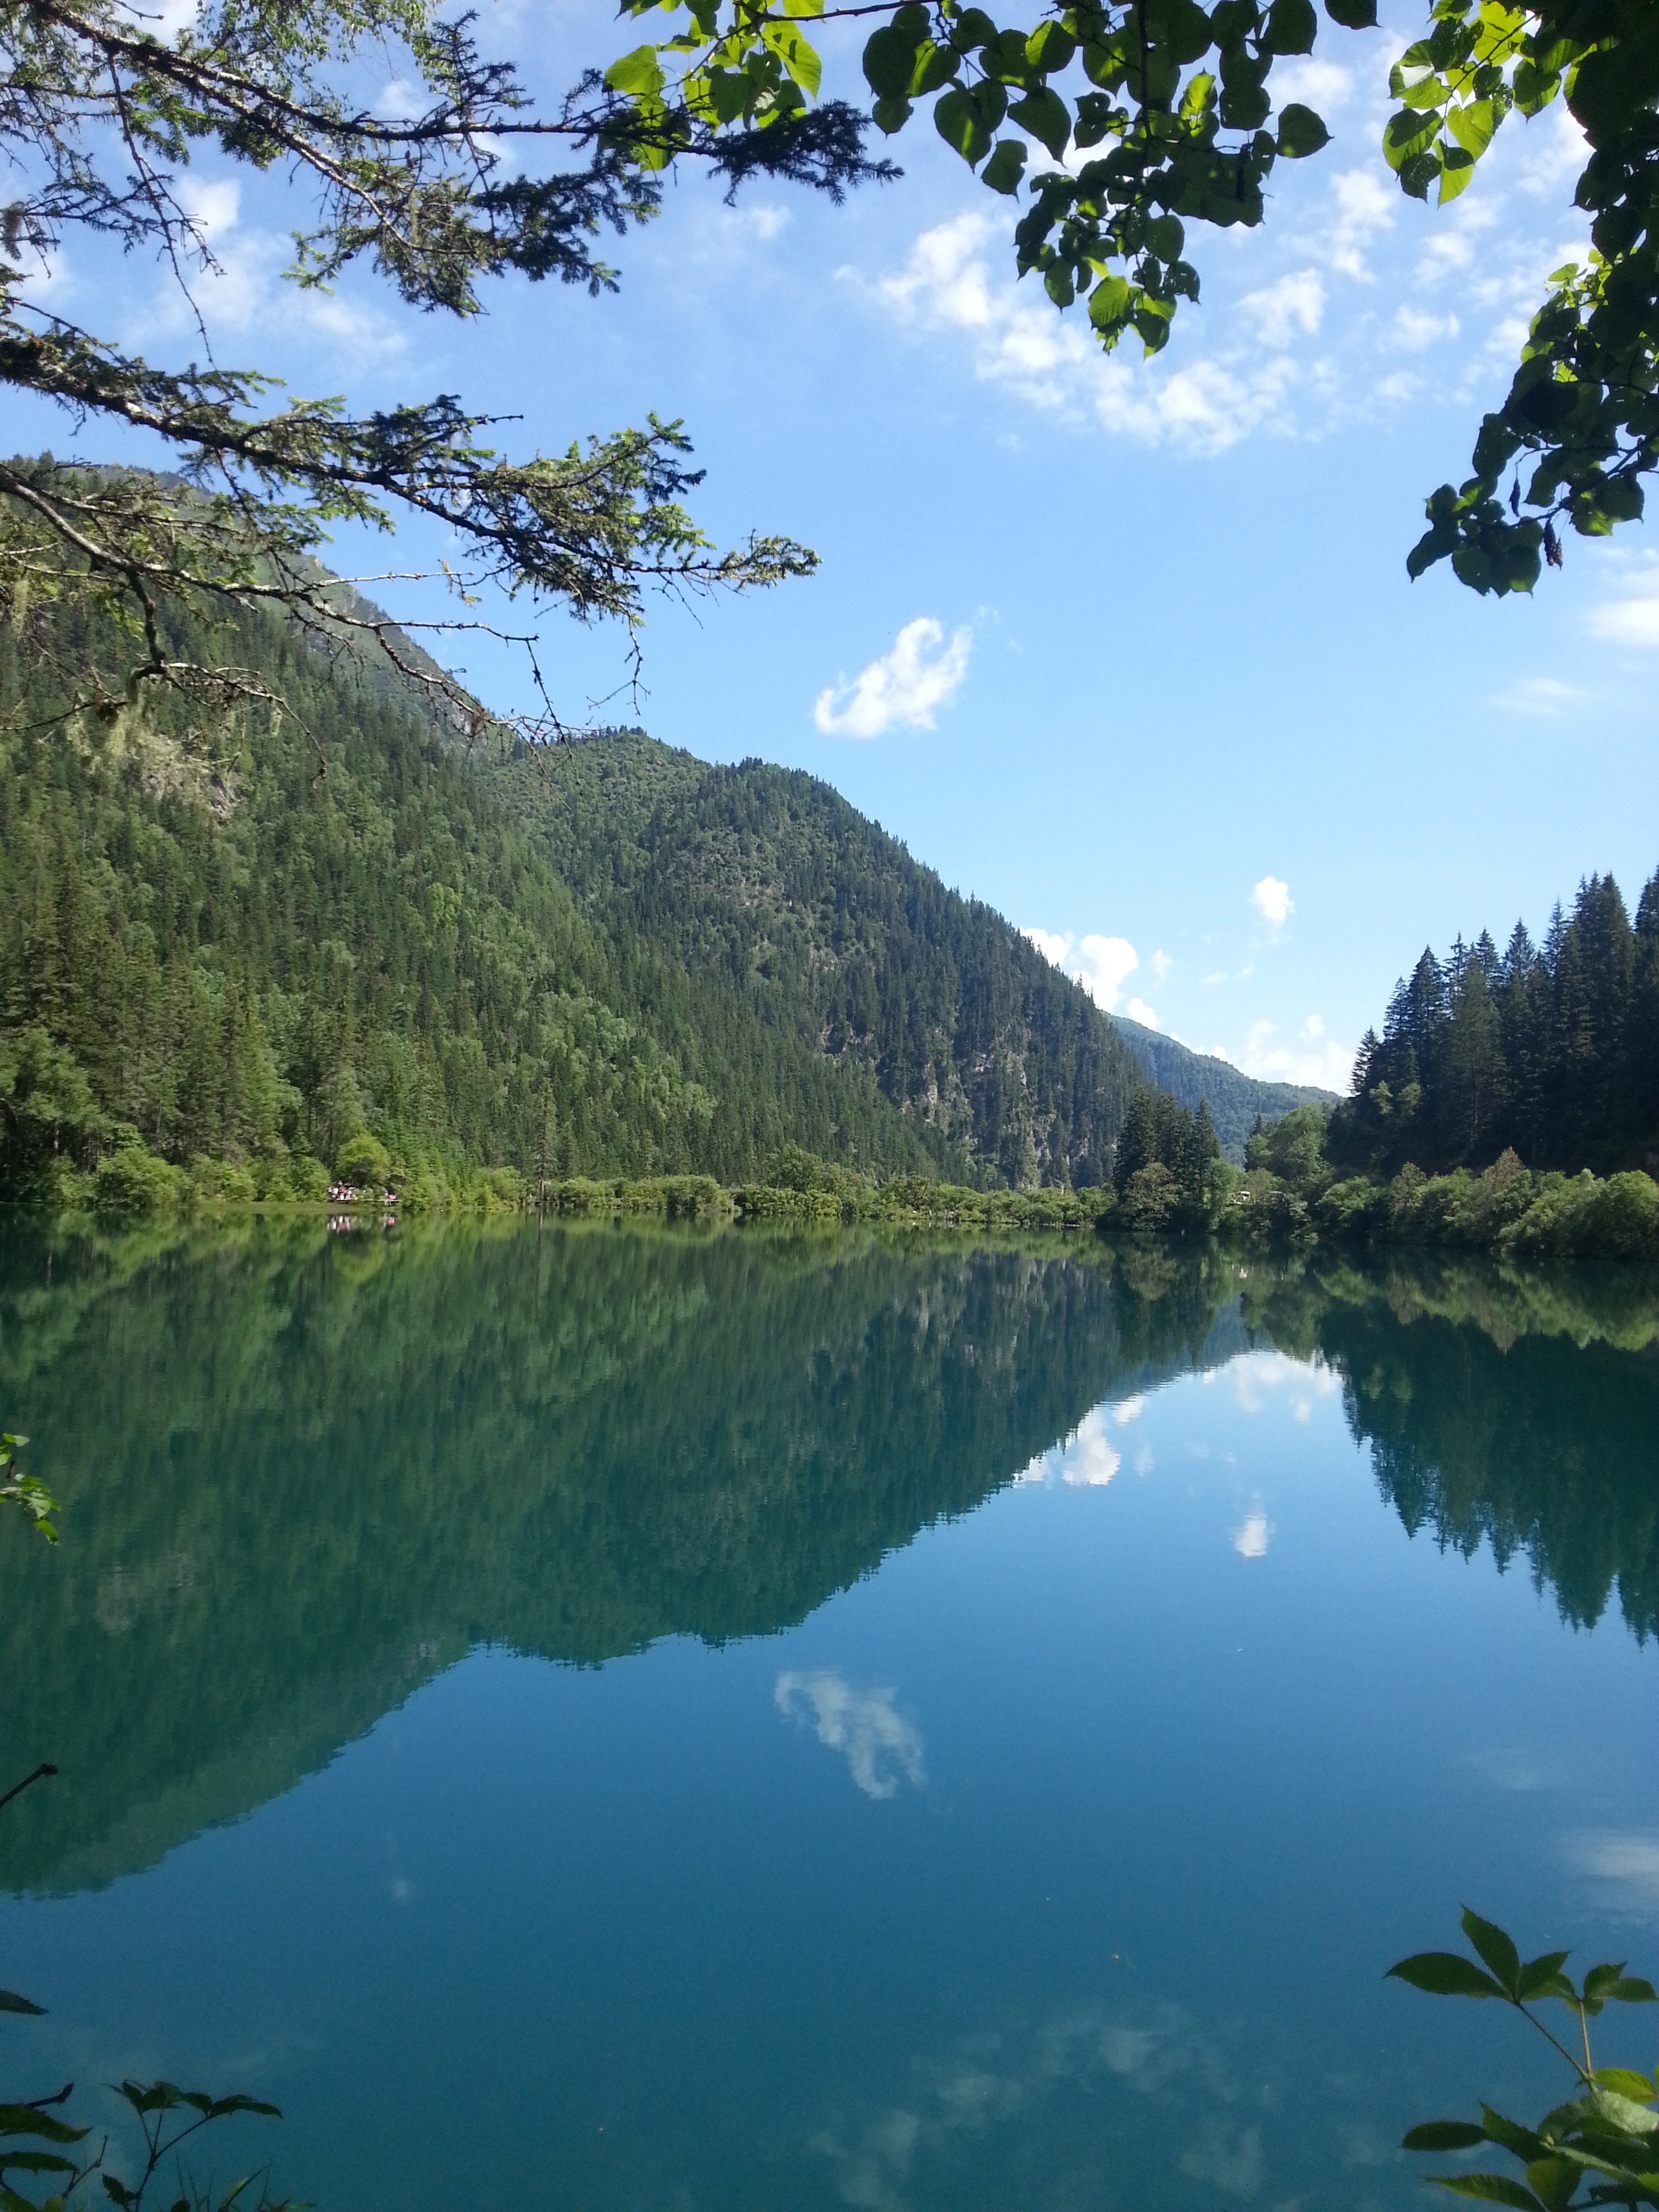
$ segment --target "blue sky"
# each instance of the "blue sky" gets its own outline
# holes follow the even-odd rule
[[[1322,28],[1316,58],[1274,71],[1334,128],[1324,155],[1276,172],[1263,229],[1191,238],[1205,289],[1159,362],[1099,355],[1082,319],[1013,281],[1009,204],[983,189],[921,119],[891,146],[907,176],[841,208],[764,186],[727,211],[706,179],[680,179],[656,223],[606,249],[624,279],[615,300],[507,283],[470,326],[410,313],[368,277],[302,299],[279,281],[295,210],[279,185],[206,165],[191,181],[224,273],[198,287],[218,357],[370,408],[447,390],[523,418],[500,435],[520,453],[659,414],[683,417],[708,473],[697,513],[716,537],[786,530],[823,556],[817,578],[741,602],[650,610],[642,696],[601,709],[711,759],[761,755],[824,776],[954,884],[992,902],[1111,1005],[1256,1073],[1341,1084],[1354,1042],[1423,945],[1525,919],[1536,932],[1585,872],[1612,869],[1631,902],[1659,860],[1659,548],[1642,525],[1595,547],[1576,539],[1531,601],[1481,602],[1440,570],[1413,586],[1403,570],[1429,489],[1464,473],[1480,410],[1501,396],[1544,274],[1583,246],[1571,199],[1577,153],[1564,113],[1507,125],[1473,189],[1445,212],[1405,200],[1376,150],[1405,15],[1378,33]],[[58,310],[168,361],[196,351],[185,310],[153,270],[71,243],[48,289]],[[491,5],[481,34],[547,93],[630,42],[604,9]],[[544,657],[561,709],[579,716],[626,681],[625,640],[545,614]],[[520,665],[474,641],[453,655],[496,708],[531,704]],[[393,547],[340,545],[343,568],[418,568],[445,549],[410,532]],[[9,400],[13,447],[71,449],[65,419]],[[831,33],[826,88],[855,91],[856,40]],[[417,586],[386,587],[393,611],[437,610]]]

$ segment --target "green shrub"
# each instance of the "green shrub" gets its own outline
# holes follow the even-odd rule
[[[366,1130],[357,1132],[340,1150],[335,1162],[337,1178],[350,1184],[384,1188],[391,1168],[390,1156],[385,1146]]]
[[[130,1141],[100,1163],[93,1179],[93,1202],[98,1212],[110,1216],[137,1216],[176,1206],[184,1192],[186,1180],[180,1170],[150,1153],[141,1143]]]

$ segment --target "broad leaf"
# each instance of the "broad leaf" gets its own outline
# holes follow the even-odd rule
[[[1302,159],[1321,151],[1328,142],[1330,134],[1321,116],[1302,103],[1291,102],[1281,111],[1279,118],[1278,150],[1288,159]]]
[[[1656,2001],[1653,1985],[1643,1978],[1626,1976],[1623,1961],[1616,1965],[1604,1964],[1592,1968],[1584,1977],[1583,1993],[1586,1998],[1593,1998],[1599,2002],[1650,2002]]]
[[[1645,2105],[1655,2098],[1656,2083],[1642,2074],[1632,2069],[1613,2067],[1595,2069],[1595,2082],[1598,2088],[1613,2092]]]
[[[1509,1994],[1517,1993],[1521,1973],[1521,1962],[1516,1947],[1506,1932],[1466,1907],[1461,1915],[1463,1930],[1477,1954]]]
[[[981,173],[981,181],[992,189],[1004,194],[1013,195],[1018,191],[1027,156],[1024,143],[1017,139],[1004,139],[998,142]]]
[[[1391,1966],[1386,1978],[1396,1978],[1430,1994],[1481,1997],[1503,1996],[1507,1993],[1498,1982],[1462,1955],[1446,1953],[1429,1953],[1414,1955]]]
[[[1547,1954],[1528,1963],[1522,1968],[1517,1994],[1523,2002],[1546,1996],[1571,1996],[1573,1993],[1571,1984],[1560,1972],[1570,1954],[1563,1951]]]
[[[1494,2173],[1476,2173],[1465,2176],[1433,2176],[1429,2178],[1437,2186],[1480,2200],[1515,2208],[1516,2212],[1551,2212],[1531,2191],[1506,2176]]]
[[[0,2012],[3,2012],[39,2016],[43,2014],[45,2008],[27,1998],[11,1991],[0,1990]]]
[[[1424,2123],[1412,2129],[1402,2139],[1401,2148],[1409,2151],[1440,2152],[1469,2148],[1486,2140],[1484,2130],[1472,2123],[1449,2120]]]

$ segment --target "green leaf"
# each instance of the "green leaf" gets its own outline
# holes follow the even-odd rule
[[[1565,2212],[1582,2179],[1581,2169],[1569,2159],[1552,2155],[1529,2162],[1526,2168],[1528,2185],[1553,2212]]]
[[[911,97],[924,97],[948,84],[954,79],[960,66],[960,58],[951,48],[927,42],[922,44],[915,52],[908,88]]]
[[[1029,65],[1046,76],[1058,74],[1068,66],[1076,51],[1077,40],[1058,23],[1049,21],[1042,24],[1026,40],[1025,53]]]
[[[882,97],[873,103],[872,115],[877,127],[888,136],[895,135],[902,129],[913,112],[913,105],[908,99],[901,97]]]
[[[605,73],[604,83],[612,90],[631,96],[650,96],[660,92],[665,81],[655,45],[644,45],[611,64]]]
[[[777,55],[792,80],[810,98],[816,98],[822,80],[822,63],[820,56],[798,29],[789,23],[766,22],[762,27],[762,39],[767,48]]]
[[[1150,218],[1146,226],[1146,240],[1148,246],[1164,263],[1173,263],[1182,255],[1185,240],[1184,228],[1177,216],[1165,214]]]
[[[975,167],[989,149],[992,137],[981,118],[977,103],[969,92],[957,86],[941,95],[934,108],[934,122],[939,135],[972,167]]]
[[[1447,116],[1448,125],[1455,141],[1474,158],[1478,160],[1490,144],[1498,121],[1498,112],[1492,100],[1482,100],[1453,105]]]
[[[1600,2002],[1649,2002],[1656,2001],[1655,1989],[1646,1979],[1626,1976],[1623,1962],[1614,1965],[1601,1965],[1592,1968],[1584,1977],[1583,1995]]]
[[[1437,2186],[1482,2201],[1515,2208],[1515,2212],[1551,2212],[1532,2191],[1504,2174],[1478,2173],[1455,2177],[1437,2176],[1428,2177]]]
[[[875,31],[864,46],[862,64],[866,82],[879,99],[901,98],[908,93],[916,51],[915,45],[907,40],[889,23]]]
[[[1075,289],[1069,269],[1064,264],[1058,264],[1044,271],[1043,280],[1045,289],[1055,306],[1063,309],[1072,304],[1075,297]]]
[[[1437,112],[1428,113],[1404,107],[1391,117],[1383,134],[1384,157],[1396,171],[1431,147],[1441,127],[1441,118]]]
[[[1072,126],[1071,114],[1063,98],[1046,86],[1013,103],[1008,109],[1008,119],[1040,141],[1056,161],[1062,157],[1070,141]]]
[[[1375,0],[1325,0],[1327,12],[1333,21],[1344,27],[1357,29],[1375,27],[1377,21]]]
[[[1402,2139],[1401,2148],[1409,2151],[1443,2152],[1470,2148],[1486,2140],[1483,2129],[1471,2123],[1451,2120],[1425,2123],[1412,2129]]]
[[[1091,325],[1104,336],[1115,337],[1127,319],[1132,289],[1127,280],[1120,276],[1108,276],[1101,278],[1089,296],[1089,315]]]
[[[825,0],[784,0],[784,13],[789,17],[815,17],[822,15]]]
[[[85,2128],[75,2128],[33,2106],[0,2104],[0,2136],[38,2137],[42,2140],[66,2144],[81,2142],[89,2131]]]
[[[1409,1957],[1389,1969],[1387,1978],[1395,1978],[1430,1994],[1480,1997],[1504,1996],[1503,1986],[1462,1955],[1446,1953],[1427,1953]]]
[[[0,1990],[0,2012],[40,2016],[46,2009],[26,1997],[9,1990]]]
[[[1543,1955],[1522,1967],[1517,1993],[1522,2002],[1547,1996],[1572,1995],[1571,1985],[1560,1972],[1570,1954],[1564,1951]]]
[[[1659,2130],[1659,2114],[1651,2110],[1647,2103],[1598,2086],[1593,2096],[1593,2102],[1597,2112],[1622,2133],[1637,2136],[1650,2135]]]
[[[1595,2078],[1597,2087],[1645,2105],[1652,2100],[1656,2094],[1654,2083],[1646,2076],[1632,2069],[1614,2067],[1597,2069]]]
[[[1462,1912],[1461,1925],[1476,1953],[1509,1994],[1515,1995],[1518,1990],[1522,1966],[1516,1944],[1504,1930],[1465,1907]]]
[[[1461,148],[1443,148],[1438,154],[1439,178],[1438,204],[1443,206],[1461,194],[1473,180],[1475,167],[1474,157]],[[1402,171],[1402,184],[1406,179]]]
[[[1316,38],[1317,19],[1311,0],[1274,0],[1267,16],[1266,43],[1275,56],[1304,54],[1312,51]]]
[[[1314,111],[1301,103],[1291,102],[1279,112],[1277,143],[1279,152],[1289,159],[1301,159],[1319,152],[1329,141],[1329,133],[1322,120]]]
[[[995,191],[1012,196],[1018,191],[1027,156],[1027,149],[1019,139],[1006,138],[998,142],[981,173],[981,181]]]

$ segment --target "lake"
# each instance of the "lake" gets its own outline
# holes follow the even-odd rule
[[[1519,2021],[1382,1978],[1403,1953],[1455,1945],[1464,1902],[1543,1948],[1659,1971],[1659,1283],[1419,1255],[1272,1265],[1207,1249],[977,1248],[582,1226],[355,1234],[254,1224],[79,1241],[14,1225],[0,1251],[3,1415],[64,1507],[55,1553],[9,1516],[0,1531],[4,1780],[49,1758],[61,1769],[0,1815],[0,1979],[50,2009],[7,2026],[8,2096],[42,2096],[73,2077],[81,2118],[114,2114],[105,2085],[129,2075],[270,2097],[284,2112],[204,2151],[221,2180],[245,2157],[325,2212],[494,2208],[1398,2207],[1419,2199],[1404,2128],[1489,2100],[1532,2114],[1564,2081]],[[1635,2010],[1602,2022],[1601,2058],[1652,2064],[1659,2019]]]

